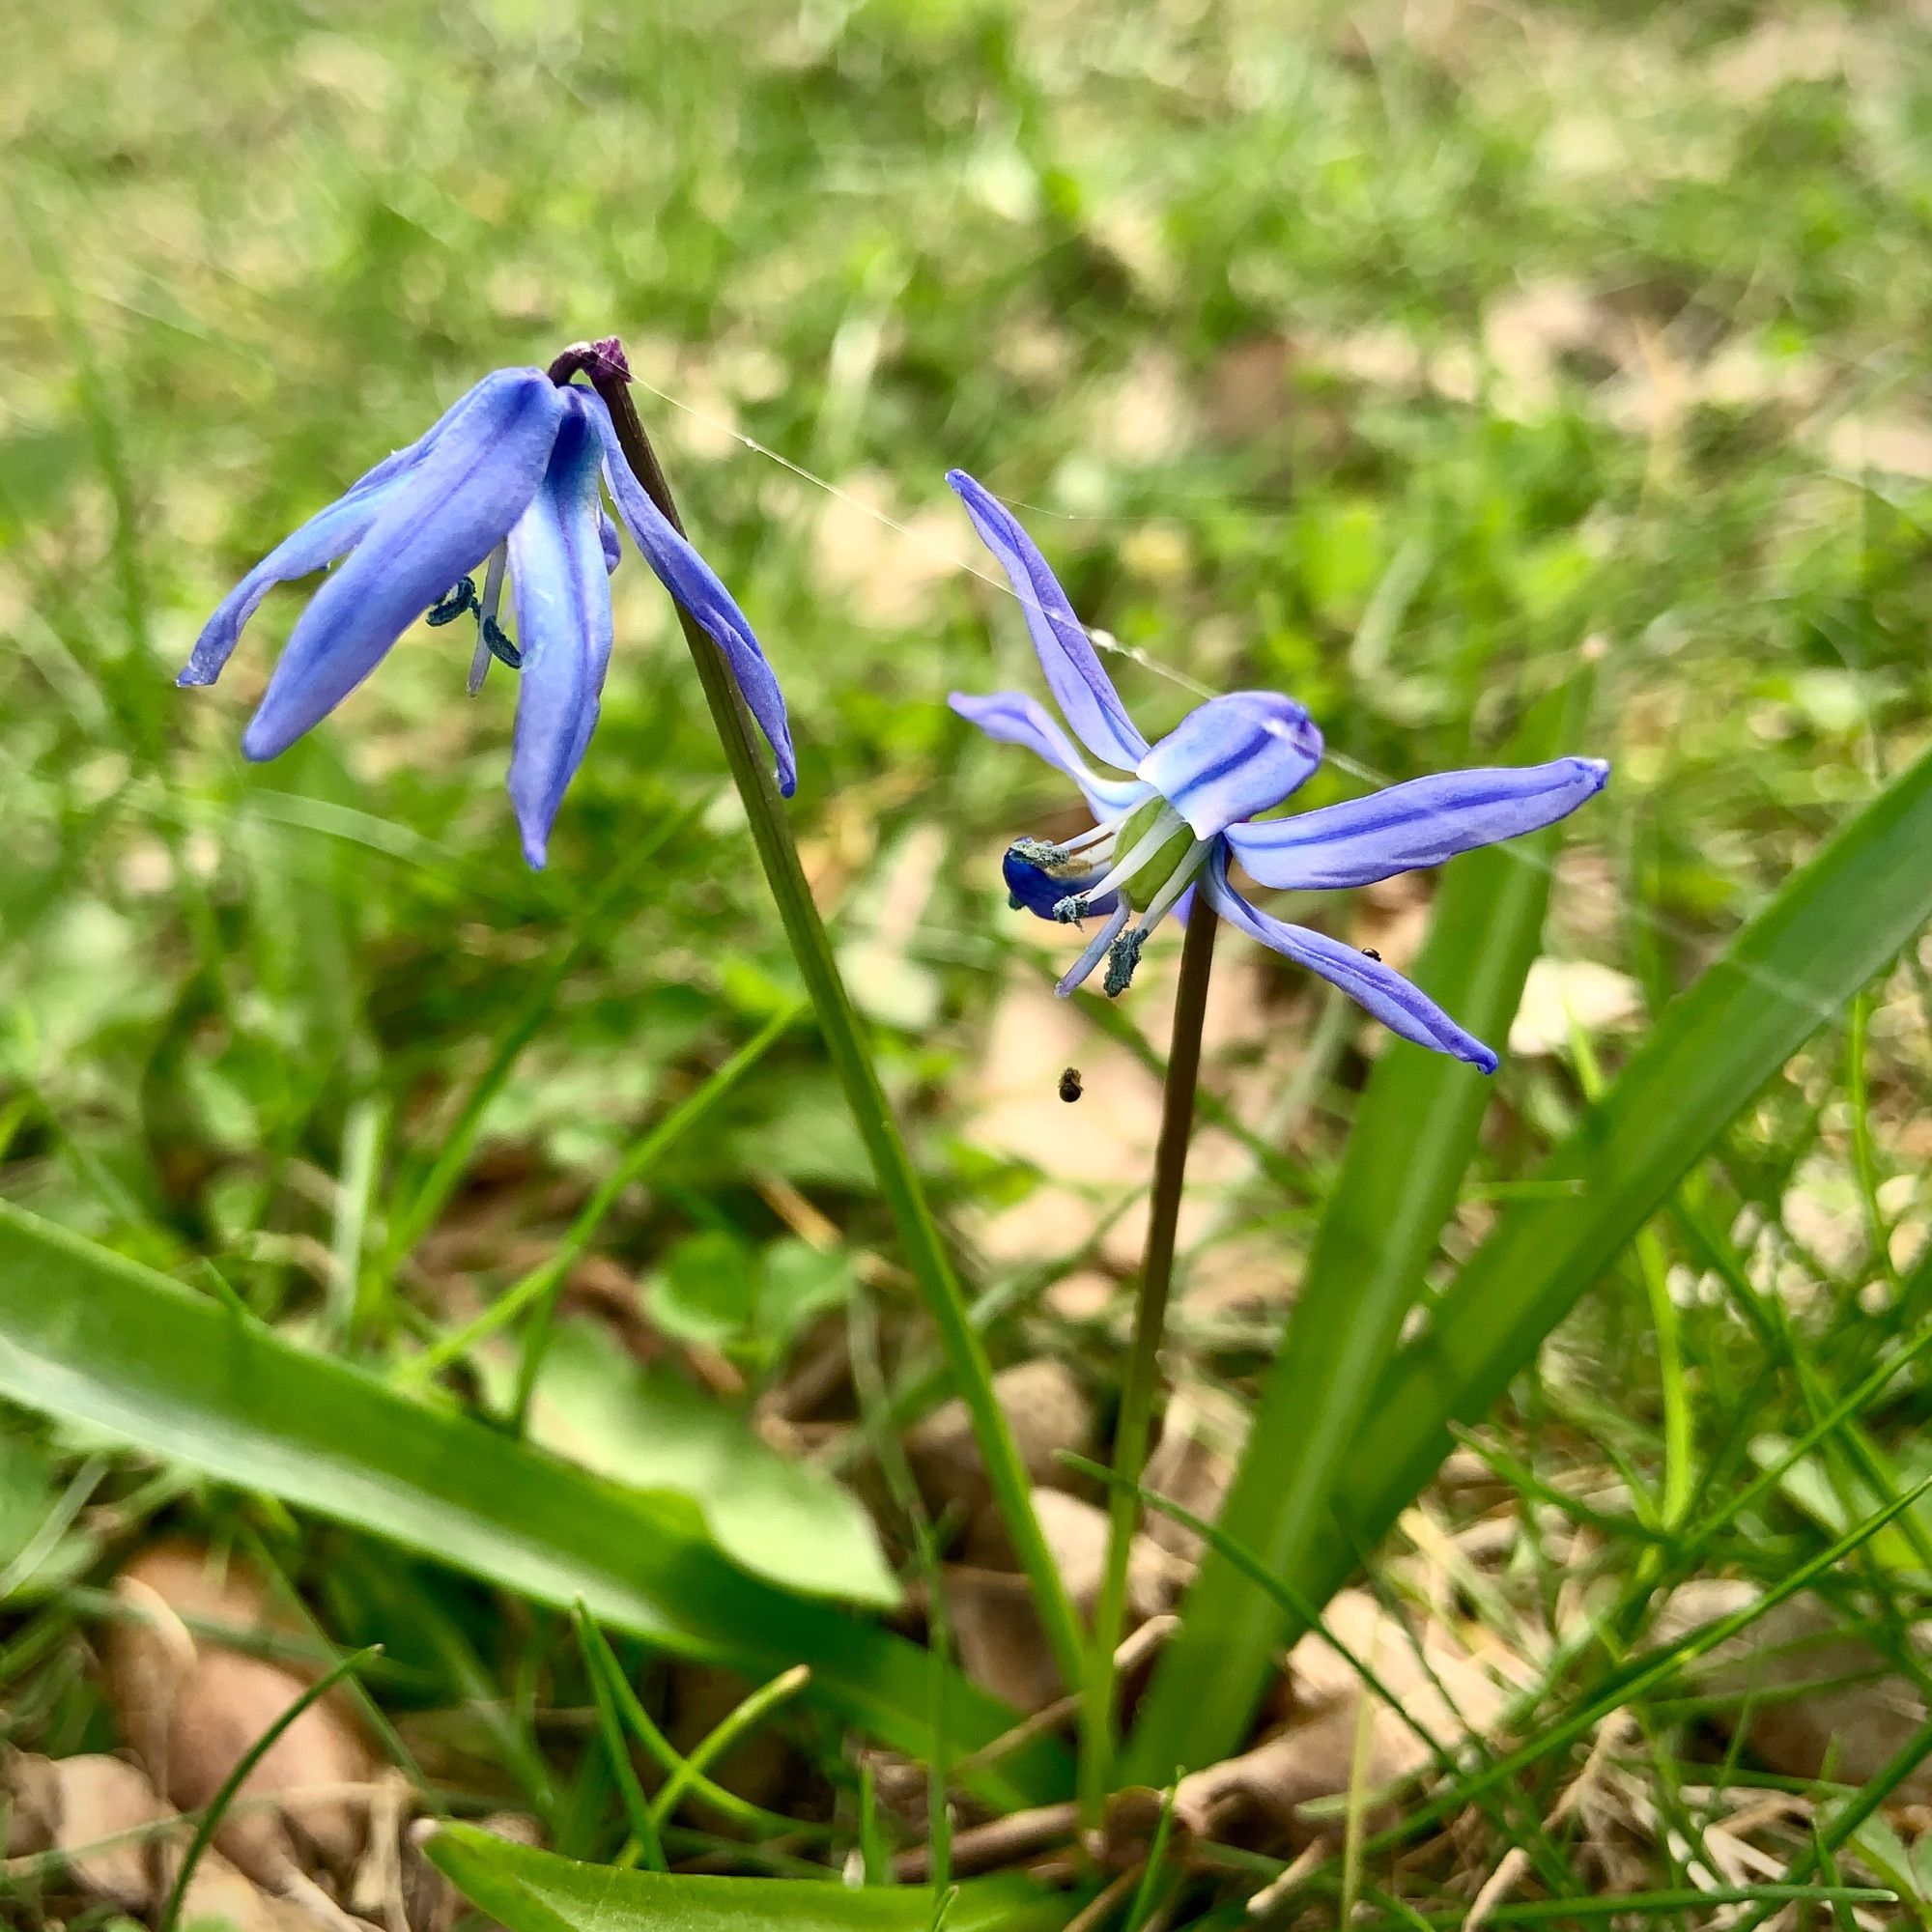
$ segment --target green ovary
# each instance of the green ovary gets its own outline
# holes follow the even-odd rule
[[[1191,852],[1196,841],[1187,824],[1179,822],[1173,834],[1120,890],[1136,911],[1149,905]],[[1122,853],[1132,851],[1139,840],[1151,830],[1162,812],[1172,810],[1165,800],[1157,796],[1141,807],[1125,823],[1117,838],[1115,851]]]

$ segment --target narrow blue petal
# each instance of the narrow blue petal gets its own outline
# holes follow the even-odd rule
[[[1351,947],[1312,930],[1276,920],[1251,904],[1228,883],[1226,845],[1216,842],[1205,883],[1208,898],[1219,914],[1250,936],[1335,984],[1396,1034],[1418,1044],[1474,1065],[1485,1073],[1493,1073],[1498,1063],[1494,1052],[1461,1027],[1420,990],[1389,967]]]
[[[615,572],[621,558],[621,548],[619,532],[616,525],[603,509],[600,501],[598,516],[600,540],[608,575]]]
[[[1208,838],[1286,799],[1318,768],[1323,750],[1321,734],[1302,706],[1277,693],[1238,692],[1210,699],[1194,710],[1139,762],[1138,773],[1177,808],[1199,838]]]
[[[213,685],[238,644],[242,631],[273,586],[318,571],[354,549],[374,524],[394,484],[393,480],[367,487],[337,500],[306,522],[252,568],[220,604],[206,624],[176,682],[185,687]]]
[[[1089,893],[1103,877],[1103,868],[1056,867],[1051,869],[1028,857],[1016,846],[1009,849],[1003,861],[1003,875],[1010,896],[1018,906],[1048,922],[1056,921],[1055,907],[1065,898]],[[1110,916],[1119,904],[1118,895],[1110,891],[1087,907],[1090,915]]]
[[[1228,838],[1249,872],[1263,885],[1286,889],[1328,889],[1365,885],[1408,870],[1436,866],[1463,852],[1532,832],[1561,819],[1605,787],[1610,768],[1602,760],[1569,757],[1535,766],[1471,769],[1418,779],[1359,798],[1284,819],[1228,827]]]
[[[607,407],[594,391],[584,390],[602,444],[605,479],[622,523],[643,558],[673,597],[723,650],[739,689],[775,755],[779,788],[785,798],[794,795],[797,782],[796,761],[781,690],[744,614],[711,568],[656,507],[633,472],[619,443]]]
[[[508,548],[523,668],[508,783],[527,862],[539,869],[546,861],[548,838],[567,786],[582,762],[595,724],[611,646],[612,617],[605,555],[599,525],[602,444],[579,389],[561,390],[566,410],[543,483],[509,533]]]
[[[409,625],[461,578],[474,570],[516,523],[542,481],[564,408],[558,391],[538,369],[509,369],[484,378],[419,462],[407,469],[384,495],[377,517],[348,559],[326,582],[299,619],[243,738],[243,753],[256,760],[275,756],[324,717],[365,678]]]
[[[1149,747],[1124,708],[1066,596],[1047,563],[1011,513],[964,470],[950,469],[946,479],[964,503],[977,531],[1002,564],[1024,610],[1029,630],[1048,685],[1075,734],[1096,757],[1126,770],[1134,768]]]
[[[997,741],[1022,745],[1071,779],[1081,788],[1096,820],[1114,816],[1150,795],[1150,787],[1137,780],[1099,778],[1086,764],[1063,728],[1037,700],[1025,694],[1009,692],[980,696],[953,692],[948,699],[952,709]]]
[[[307,522],[252,569],[222,603],[204,629],[177,683],[185,687],[213,684],[239,641],[241,632],[271,587],[321,569],[348,553],[366,533],[392,487],[432,449],[451,423],[469,408],[479,391],[476,385],[456,401],[420,439],[387,455],[356,479],[335,502]]]
[[[388,483],[421,460],[436,444],[446,431],[477,399],[485,384],[477,383],[457,399],[423,435],[411,443],[392,452],[360,475],[343,494],[346,500]]]

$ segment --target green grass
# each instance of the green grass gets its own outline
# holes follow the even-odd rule
[[[1313,1923],[1450,1924],[1513,1846],[1529,1859],[1495,1922],[1704,1924],[1723,1893],[1714,1838],[1741,1793],[1798,1801],[1752,1840],[1783,1873],[1725,1882],[1761,1918],[1797,1887],[1816,1925],[1874,1909],[1860,1888],[1907,1893],[1925,1918],[1923,1861],[1889,1804],[1926,1749],[1783,1772],[1714,1722],[1708,1687],[1659,1634],[1670,1589],[1689,1579],[1787,1580],[1843,1548],[1816,1587],[1921,1695],[1911,1629],[1932,1580],[1922,1353],[1931,987],[1918,957],[1932,716],[1932,39],[1907,6],[15,6],[0,25],[0,1741],[60,1757],[118,1741],[93,1654],[116,1563],[171,1528],[272,1558],[305,1606],[318,1657],[382,1644],[357,1691],[399,1729],[482,1713],[495,1783],[436,1791],[457,1812],[506,1802],[539,1819],[554,1850],[800,1877],[920,1835],[879,1803],[863,1740],[943,1763],[1008,1718],[880,1606],[926,1582],[863,1429],[822,1446],[883,1515],[877,1543],[852,1495],[756,1439],[828,1346],[856,1282],[877,1322],[884,1385],[808,1420],[907,1425],[945,1398],[934,1335],[787,951],[670,612],[634,557],[615,578],[619,645],[593,752],[530,875],[502,791],[512,681],[470,702],[450,633],[415,633],[362,693],[285,759],[249,767],[237,749],[298,592],[257,618],[223,683],[182,694],[170,681],[213,601],[242,568],[485,370],[615,329],[693,531],[755,622],[785,685],[803,767],[789,818],[995,1365],[1060,1354],[1109,1412],[1125,1360],[1130,1274],[1094,1231],[1146,1174],[1016,1247],[988,1231],[1050,1178],[986,1139],[976,1108],[996,1016],[1038,986],[1042,929],[1005,911],[997,857],[1014,834],[1059,826],[1064,793],[1019,754],[982,744],[944,708],[948,690],[1036,685],[943,470],[960,463],[1017,502],[1151,728],[1207,688],[1293,691],[1337,753],[1307,800],[1507,753],[1548,732],[1616,775],[1548,857],[1497,855],[1444,873],[1418,972],[1498,1047],[1537,952],[1629,976],[1640,1009],[1629,1026],[1507,1055],[1494,1084],[1407,1050],[1222,935],[1223,990],[1236,982],[1262,1014],[1215,1037],[1203,1113],[1251,1156],[1187,1225],[1165,1359],[1254,1416],[1258,1450],[1128,1747],[1144,1778],[1233,1747],[1266,1668],[1267,1639],[1360,1571],[1478,1644],[1522,1657],[1513,1708],[1487,1753],[1456,1758],[1304,1871],[1283,1911]],[[791,1756],[780,1792],[658,1817],[674,1659],[724,1660],[749,1690],[802,1660],[800,1695],[753,1718]],[[1125,1889],[1114,1922],[1238,1923],[1238,1902],[1280,1870],[1238,1845]],[[1071,1790],[1056,1744],[1001,1758],[961,1803],[1038,1804]],[[1591,1774],[1623,1852],[1554,1807],[1588,1763],[1599,1718],[1630,1722]],[[57,1872],[1,1867],[1,1914],[37,1927],[71,1910]],[[1160,975],[1094,1016],[1155,1062]],[[604,1374],[582,1324],[650,1333],[648,1374]],[[1098,1255],[1119,1292],[1101,1318],[1049,1291]],[[572,1881],[545,1866],[493,1881],[572,1918]],[[944,1904],[910,1889],[877,1921],[925,1924]]]

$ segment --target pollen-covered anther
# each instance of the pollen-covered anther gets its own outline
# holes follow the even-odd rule
[[[1089,895],[1075,894],[1058,900],[1053,907],[1053,917],[1061,923],[1078,923],[1088,917],[1090,908]]]
[[[1108,951],[1103,991],[1108,998],[1117,998],[1129,987],[1149,934],[1149,928],[1138,926],[1115,938]]]
[[[1015,841],[1010,849],[1021,858],[1044,870],[1054,870],[1070,865],[1075,855],[1065,845],[1027,837]]]

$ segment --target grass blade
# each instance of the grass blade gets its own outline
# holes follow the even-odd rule
[[[1323,1524],[1338,1475],[1378,1378],[1390,1359],[1472,1154],[1492,1084],[1473,1067],[1397,1042],[1383,1054],[1357,1112],[1345,1160],[1223,1513],[1226,1534],[1281,1575],[1293,1572]],[[1273,1668],[1277,1624],[1240,1568],[1211,1550],[1184,1603],[1182,1631],[1163,1659],[1130,1748],[1130,1776],[1148,1784],[1222,1756],[1236,1747]],[[1417,979],[1481,1037],[1506,1034],[1539,944],[1550,888],[1548,862],[1558,835],[1554,828],[1518,849],[1474,852],[1446,870]],[[1580,678],[1537,708],[1509,749],[1512,761],[1538,762],[1577,740],[1587,705],[1589,679]]]
[[[668,1869],[659,1831],[630,1755],[611,1681],[616,1672],[614,1660],[580,1600],[573,1607],[573,1624],[590,1686],[598,1730],[638,1850],[650,1869],[661,1872]]]

